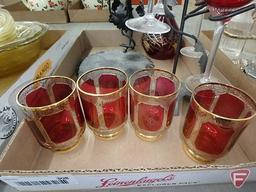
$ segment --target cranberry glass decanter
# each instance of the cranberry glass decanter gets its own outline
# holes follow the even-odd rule
[[[142,44],[145,51],[149,56],[155,59],[164,60],[173,58],[176,52],[176,50],[178,39],[178,33],[171,29],[168,33],[156,34],[146,33],[148,34],[144,33],[142,37]],[[162,2],[162,0],[158,0],[157,4],[154,6],[153,13],[155,14],[155,18],[164,23],[178,30],[178,26],[175,20],[167,17],[164,12],[164,6]]]

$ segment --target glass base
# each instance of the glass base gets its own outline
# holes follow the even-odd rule
[[[113,130],[113,132],[112,132],[105,131],[107,132],[100,131],[96,130],[98,129],[92,128],[92,127],[88,125],[88,127],[92,130],[94,134],[98,139],[105,140],[111,140],[115,139],[121,135],[121,133],[122,133],[124,129],[125,123],[123,123],[123,124]]]
[[[38,141],[41,146],[50,150],[54,152],[64,153],[69,152],[73,150],[78,146],[79,146],[80,142],[82,138],[83,137],[79,137],[72,145],[66,147],[60,148],[55,148],[50,146],[50,145],[43,143],[42,143],[39,141]]]
[[[189,76],[185,81],[185,86],[188,91],[192,93],[195,88],[201,84],[205,83],[214,82],[218,82],[220,81],[216,78],[212,76],[208,77],[207,77],[203,74],[199,74],[197,75]]]
[[[161,34],[166,33],[170,31],[170,27],[166,24],[161,22],[158,20],[152,15],[145,15],[145,16],[137,18],[130,19],[125,22],[125,25],[131,30],[143,33],[156,34]]]
[[[210,160],[205,158],[200,155],[197,154],[192,150],[185,144],[184,143],[183,148],[185,152],[192,160],[197,162],[206,164],[214,162],[214,160]]]
[[[142,133],[135,129],[135,132],[138,137],[143,140],[149,142],[153,142],[158,140],[163,136],[161,134],[157,135],[146,135]]]
[[[56,152],[63,153],[69,152],[74,150],[75,148],[79,146],[82,139],[83,138],[79,138],[76,142],[77,143],[75,143],[71,146],[62,150],[56,150]]]
[[[192,46],[188,46],[190,47],[185,47],[180,50],[180,53],[184,56],[191,58],[195,58],[199,59],[202,55],[202,52],[196,52],[194,47]]]

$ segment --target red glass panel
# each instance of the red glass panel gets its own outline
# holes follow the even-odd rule
[[[203,123],[201,127],[198,135],[195,141],[195,145],[197,149],[207,153],[210,154],[217,155],[221,154],[224,150],[229,141],[234,133],[234,129],[222,127],[208,122],[207,123]]]
[[[126,93],[125,93],[124,97],[125,101],[124,99],[125,103],[124,101],[125,109],[125,115],[127,116],[129,110],[127,109],[129,109],[128,102],[128,89]]]
[[[39,87],[39,88],[29,93],[28,94],[26,97],[26,102],[27,106],[32,107],[38,107],[45,106],[51,104],[50,99],[48,95],[48,94],[47,90],[41,87]]]
[[[228,94],[223,94],[222,96],[221,94],[217,102],[213,112],[218,115],[230,118],[238,118],[244,109],[244,102],[242,101],[238,98],[232,95]]]
[[[112,102],[106,103],[103,105],[103,109],[105,124],[107,128],[112,129],[110,128],[115,128],[123,123],[124,123],[126,114],[127,114],[126,107],[126,97],[121,97],[121,98],[117,100]]]
[[[204,108],[208,110],[209,110],[214,99],[215,95],[215,93],[211,90],[201,90],[203,91],[198,91],[200,92],[196,93],[195,98],[195,100]]]
[[[123,80],[122,82],[122,86],[125,86],[126,82],[126,80]]]
[[[134,89],[139,92],[143,94],[149,95],[150,91],[150,87],[151,79],[149,76],[143,76],[145,77],[141,77],[137,79],[136,79],[133,85]]]
[[[175,108],[176,100],[170,104],[167,117],[167,121],[166,126],[170,126],[171,122],[172,122],[174,110]]]
[[[55,97],[55,102],[57,102],[65,98],[72,92],[72,88],[69,85],[65,84],[54,84],[52,87],[53,93]]]
[[[117,76],[109,74],[104,74],[102,75],[101,75],[99,79],[99,83],[100,93],[103,94],[110,93],[118,90],[119,88],[119,81],[117,77]]]
[[[130,118],[133,123],[134,120],[134,108],[135,104],[133,96],[130,94]]]
[[[79,99],[77,96],[74,100],[74,97],[71,97],[69,100],[71,108],[75,111],[78,121],[80,126],[83,126],[84,122],[84,119],[82,111],[79,100]]]
[[[163,96],[168,95],[174,92],[175,90],[175,86],[174,82],[167,78],[163,77],[158,77],[156,81],[155,96]]]
[[[65,110],[61,112],[59,112],[59,113],[44,117],[40,120],[43,126],[51,140],[53,142],[57,144],[68,140],[75,136],[77,130],[70,112]]]
[[[94,85],[94,81],[91,79],[88,80],[81,84],[81,86],[80,86],[83,91],[90,93],[96,94],[96,89]]]
[[[84,100],[83,98],[82,101],[82,102],[85,115],[87,123],[94,128],[98,128],[99,126],[98,116],[97,109],[95,105],[89,102]]]
[[[164,113],[164,109],[160,106],[155,106],[142,103],[138,105],[138,123],[140,128],[145,130],[152,131],[157,131],[161,129],[163,123]]]
[[[187,138],[189,138],[192,132],[196,122],[196,116],[192,106],[192,102],[189,108],[186,116],[184,125],[183,130],[183,135]]]
[[[252,112],[250,110],[245,116],[244,118],[248,118],[248,117],[252,116]]]

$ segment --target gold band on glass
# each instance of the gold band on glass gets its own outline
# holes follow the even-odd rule
[[[65,104],[69,102],[68,100],[74,93],[76,90],[76,84],[74,80],[68,77],[62,76],[47,76],[33,81],[23,87],[16,96],[16,103],[21,107],[26,110],[28,110],[34,112],[38,111],[39,110],[48,110],[52,108],[67,105]],[[59,101],[52,104],[39,107],[31,107],[24,105],[19,102],[19,98],[23,91],[30,86],[39,82],[42,81],[49,79],[53,79],[56,78],[65,79],[67,80],[71,82],[72,82],[72,90],[70,94],[63,99]]]
[[[76,83],[77,87],[79,91],[80,92],[84,94],[89,96],[100,97],[111,96],[116,94],[120,92],[124,89],[125,89],[128,84],[128,78],[127,74],[123,71],[119,69],[115,68],[107,67],[99,67],[101,68],[96,68],[88,71],[82,74],[78,79]],[[98,70],[111,70],[120,72],[124,75],[126,79],[126,83],[122,87],[115,91],[114,92],[102,94],[98,93],[94,94],[95,93],[90,93],[85,91],[80,88],[80,82],[83,77],[88,74],[96,71],[100,71]]]
[[[129,85],[130,89],[139,95],[143,96],[143,97],[159,99],[169,97],[174,95],[177,94],[181,86],[181,84],[178,78],[173,73],[160,69],[152,68],[154,69],[145,69],[138,71],[135,72],[130,76],[129,81]],[[163,72],[168,74],[173,77],[177,81],[179,85],[178,86],[174,92],[170,94],[162,96],[158,96],[148,95],[138,92],[140,91],[135,90],[131,84],[131,79],[135,77],[138,74],[143,72],[147,72],[148,71],[154,71]]]
[[[219,83],[213,82],[211,83],[205,83],[201,84],[195,88],[193,93],[192,95],[192,99],[198,107],[199,110],[209,114],[217,118],[229,121],[246,121],[250,120],[256,116],[256,103],[254,99],[242,90],[238,88],[231,85],[226,84],[222,83]],[[208,85],[218,85],[231,88],[231,89],[238,90],[236,91],[240,92],[249,99],[252,101],[250,102],[254,104],[254,114],[250,116],[251,117],[237,119],[225,117],[218,115],[212,112],[211,112],[203,107],[197,102],[195,98],[196,90],[201,87],[205,86]]]

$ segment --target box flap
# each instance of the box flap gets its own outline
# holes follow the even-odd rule
[[[17,3],[5,6],[4,8],[8,10],[16,22],[17,21],[37,21],[45,23],[67,23],[68,21],[68,14],[66,10],[46,11],[31,11],[21,2],[19,2]]]

